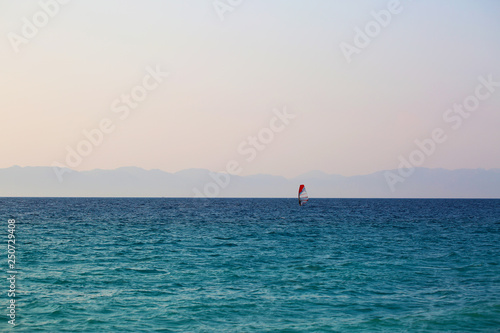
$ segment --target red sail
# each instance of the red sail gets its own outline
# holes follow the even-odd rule
[[[306,189],[304,185],[302,183],[299,187],[298,197],[299,201],[299,205],[301,206],[305,204],[309,200],[308,195],[306,191]]]

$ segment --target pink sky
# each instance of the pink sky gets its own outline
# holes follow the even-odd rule
[[[355,46],[356,28],[364,29],[375,20],[372,12],[389,11],[389,1],[359,1],[354,5],[339,1],[245,1],[220,15],[210,1],[73,1],[58,7],[36,34],[13,47],[12,35],[23,37],[23,26],[42,10],[37,1],[11,1],[0,2],[1,33],[0,58],[0,167],[20,166],[51,166],[55,161],[66,165],[67,147],[76,150],[85,138],[83,131],[98,128],[102,119],[109,119],[114,127],[75,168],[79,170],[132,166],[173,172],[189,168],[204,168],[221,172],[229,160],[237,160],[243,167],[243,174],[266,173],[290,177],[313,170],[349,176],[397,168],[399,156],[408,156],[416,147],[414,141],[429,138],[434,128],[443,128],[448,137],[424,163],[424,167],[463,168],[500,168],[498,145],[500,141],[500,87],[478,105],[455,131],[443,118],[445,111],[474,93],[480,76],[500,81],[500,20],[500,4],[492,1],[400,1],[398,14],[391,14],[390,22],[348,61],[340,48],[341,42]],[[145,80],[147,97],[129,110],[127,118],[115,108],[124,105],[122,94],[142,93]],[[285,110],[294,117],[270,138],[268,129],[276,110]],[[250,162],[241,151],[251,149],[251,137],[260,137],[268,140]],[[168,72],[169,76],[155,82],[147,68]]]

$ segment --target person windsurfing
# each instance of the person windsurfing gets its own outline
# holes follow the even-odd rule
[[[305,186],[302,183],[299,187],[298,195],[299,205],[302,206],[306,203],[307,203],[309,199]]]

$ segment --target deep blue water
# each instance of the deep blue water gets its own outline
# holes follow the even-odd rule
[[[357,332],[500,332],[500,200],[470,200],[312,199],[305,207],[299,207],[296,199],[208,199],[0,198],[0,218],[3,224],[2,243],[7,244],[7,219],[16,218],[16,254],[18,274],[16,284],[16,326],[13,330],[7,322],[8,281],[3,277],[0,330],[24,332]],[[3,275],[7,275],[7,253],[5,245],[1,264]]]

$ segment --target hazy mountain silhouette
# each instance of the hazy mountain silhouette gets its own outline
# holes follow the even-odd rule
[[[455,170],[416,168],[414,174],[395,185],[393,193],[386,181],[386,170],[367,175],[347,177],[336,175],[330,175],[320,171],[312,171],[291,179],[273,175],[231,176],[211,172],[204,169],[188,169],[173,174],[159,170],[146,170],[135,167],[126,167],[110,170],[72,171],[64,174],[61,183],[51,167],[13,167],[0,169],[0,196],[51,197],[76,197],[191,197],[200,195],[223,197],[295,197],[299,184],[306,184],[310,198],[328,197],[337,198],[371,198],[375,197],[386,198],[500,198],[500,169],[463,169]],[[397,174],[397,170],[392,170],[393,174]]]

